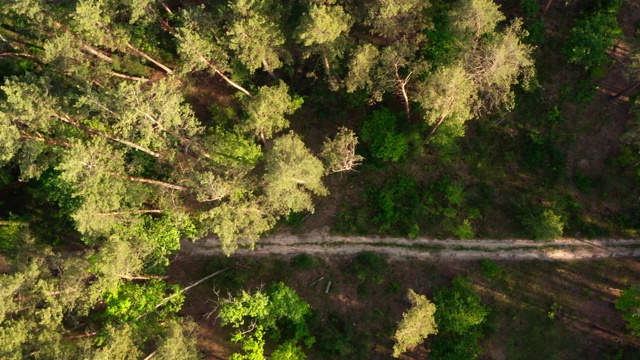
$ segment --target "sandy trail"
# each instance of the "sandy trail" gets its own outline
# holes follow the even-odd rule
[[[408,258],[450,260],[475,260],[482,259],[505,260],[577,260],[602,259],[616,257],[633,257],[640,256],[640,239],[602,239],[594,240],[572,239],[562,239],[551,242],[543,243],[527,240],[459,240],[455,239],[439,240],[419,238],[415,239],[380,237],[350,237],[334,236],[318,231],[303,235],[290,235],[280,234],[260,239],[255,246],[255,250],[239,249],[233,254],[243,256],[292,256],[302,253],[329,257],[334,256],[351,255],[368,250],[383,254],[394,260],[399,260]],[[186,255],[204,256],[222,254],[219,242],[216,238],[208,238],[194,242],[183,241],[181,252]]]

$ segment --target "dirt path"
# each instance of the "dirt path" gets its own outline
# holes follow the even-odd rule
[[[367,237],[340,237],[317,232],[304,235],[278,235],[262,239],[256,245],[254,251],[243,249],[236,250],[235,255],[265,256],[270,255],[292,256],[302,253],[312,254],[318,256],[330,256],[351,255],[368,250],[387,255],[390,259],[399,260],[409,258],[451,260],[472,260],[483,259],[506,260],[528,260],[532,259],[551,260],[577,260],[600,259],[615,257],[640,257],[640,239],[605,239],[595,240],[563,239],[545,243],[541,243],[528,240],[444,240]],[[210,255],[223,254],[216,238],[208,238],[193,243],[187,241],[183,242],[181,252],[186,255]]]

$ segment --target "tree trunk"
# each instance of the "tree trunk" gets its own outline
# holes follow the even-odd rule
[[[120,78],[137,81],[141,81],[145,82],[149,81],[149,79],[142,77],[138,77],[124,74],[113,71],[109,71],[109,74]]]
[[[262,62],[264,70],[269,74],[272,78],[277,80],[278,79],[274,72],[270,68],[270,67],[266,60],[263,59]]]
[[[123,144],[136,149],[157,158],[160,158],[160,154],[151,150],[126,140],[120,139],[110,134],[82,125],[67,117],[64,117],[54,113],[54,116],[61,121],[91,133],[102,136],[113,141]]]
[[[113,63],[113,59],[90,46],[83,42],[82,43],[82,48],[86,51],[96,56],[97,57],[110,63]]]
[[[406,82],[402,81],[404,82],[401,82],[401,91],[403,96],[405,108],[406,116],[407,120],[410,121],[410,116],[411,116],[410,112],[410,108],[409,99],[406,90]]]
[[[245,94],[250,97],[254,96],[247,90],[240,85],[236,83],[223,74],[220,70],[205,58],[201,55],[200,56],[200,60],[204,62],[217,74],[221,77],[229,84],[235,88],[239,90]]]
[[[157,185],[175,190],[182,191],[186,191],[189,190],[185,187],[173,184],[160,181],[143,178],[139,178],[131,176],[128,176],[127,179],[131,181]]]
[[[429,134],[425,140],[425,141],[432,137],[432,136],[435,132],[438,127],[439,127],[446,117],[444,116],[442,117],[441,117],[434,127],[432,129]]]
[[[146,59],[160,68],[168,74],[173,74],[174,72],[173,70],[154,59],[139,49],[135,47],[131,44],[127,42],[127,47],[135,52],[139,55]]]
[[[36,137],[23,132],[21,134],[22,138],[40,142],[44,142],[51,145],[62,147],[71,147],[71,144],[70,144],[66,142],[62,142],[45,138],[41,137]]]
[[[625,94],[630,91],[634,89],[639,86],[640,86],[640,83],[635,83],[622,90],[616,94],[609,97],[609,101],[610,99],[612,101],[617,99]]]
[[[546,5],[543,11],[542,16],[544,16],[552,4],[554,0],[548,0]]]
[[[162,301],[155,307],[156,309],[165,304],[171,299],[176,296],[183,293],[205,281],[213,277],[218,275],[223,272],[229,269],[228,267],[223,269],[222,269],[211,274],[182,289],[179,291],[167,297]]]
[[[96,213],[93,215],[100,216],[112,216],[130,214],[136,214],[157,213],[163,213],[163,210],[151,209],[149,210],[136,210],[126,211],[114,212],[100,213]]]
[[[141,280],[162,279],[166,279],[170,277],[167,275],[160,275],[140,276],[132,276],[120,274],[112,274],[115,276],[123,279],[132,280]]]

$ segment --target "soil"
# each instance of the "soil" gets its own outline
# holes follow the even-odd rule
[[[540,242],[519,239],[505,240],[462,240],[452,239],[446,240],[373,237],[345,237],[329,235],[326,229],[322,231],[316,230],[304,235],[294,235],[280,234],[262,239],[255,244],[255,250],[245,249],[237,249],[236,256],[270,256],[275,255],[291,257],[303,253],[324,257],[353,255],[363,251],[373,251],[384,255],[393,260],[401,260],[409,258],[451,260],[474,260],[483,259],[506,260],[559,260],[564,261],[636,256],[640,256],[640,239],[604,239],[598,240],[562,239],[551,242]],[[181,251],[185,256],[207,256],[223,254],[217,238],[208,238],[195,242],[183,241]]]
[[[316,314],[312,327],[318,331],[332,318],[339,318],[353,328],[353,343],[361,344],[362,348],[345,357],[329,356],[319,351],[318,345],[305,350],[308,359],[390,359],[392,343],[389,336],[410,305],[405,295],[409,288],[432,299],[438,289],[448,285],[453,278],[459,275],[468,277],[492,312],[479,359],[603,359],[621,349],[639,349],[638,339],[628,335],[623,321],[614,308],[614,301],[629,284],[639,281],[640,262],[630,257],[592,261],[557,261],[535,260],[524,261],[496,260],[496,264],[504,271],[494,279],[482,276],[480,262],[454,257],[425,259],[408,258],[404,259],[388,258],[383,282],[361,281],[348,272],[354,256],[346,255],[319,256],[311,268],[294,267],[289,260],[290,252],[284,255],[254,256],[262,253],[258,250],[251,256],[235,254],[230,257],[219,255],[200,256],[193,253],[181,253],[171,266],[169,273],[173,281],[186,285],[223,267],[228,267],[233,274],[222,274],[188,291],[182,314],[195,320],[199,326],[199,347],[205,359],[225,359],[239,349],[229,342],[230,329],[221,327],[217,319],[216,304],[217,297],[242,290],[253,291],[281,280],[309,303]],[[428,359],[430,345],[428,340],[400,358],[405,359]],[[548,317],[554,303],[559,307],[552,320]],[[622,244],[614,240],[607,242],[609,246]]]

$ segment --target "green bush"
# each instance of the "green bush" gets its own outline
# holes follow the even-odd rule
[[[537,214],[532,215],[524,219],[523,223],[529,230],[534,239],[540,241],[551,241],[559,238],[562,236],[565,223],[561,216],[557,215],[552,209],[546,209]]]
[[[361,131],[361,140],[368,144],[373,157],[379,160],[396,162],[405,158],[408,151],[408,139],[402,134],[397,132],[397,123],[401,116],[386,108],[380,110],[374,111],[371,117],[364,122]]]
[[[494,279],[502,275],[503,271],[503,269],[497,264],[493,261],[489,259],[485,259],[480,261],[481,270],[484,277],[488,279]]]
[[[363,251],[358,254],[348,269],[348,273],[356,276],[361,282],[365,282],[367,280],[371,280],[379,285],[384,279],[385,272],[387,268],[387,264],[386,260],[383,256],[371,251]]]
[[[312,256],[308,254],[304,253],[303,253],[294,257],[291,261],[291,266],[295,268],[308,269],[312,268],[315,264],[316,263],[316,259]]]
[[[532,17],[537,15],[540,9],[538,2],[539,1],[533,0],[521,0],[520,3],[520,7],[526,17]]]
[[[623,313],[622,318],[627,322],[627,328],[633,336],[640,337],[640,313],[636,310],[640,308],[640,285],[633,285],[622,292],[621,296],[616,300],[615,305],[616,309],[621,311]]]
[[[479,341],[483,334],[483,326],[489,314],[489,310],[482,302],[479,294],[473,290],[468,279],[458,276],[453,281],[451,286],[438,291],[433,299],[437,309],[435,313],[435,318],[438,325],[439,335],[432,340],[430,359],[445,359],[450,360],[475,359],[481,350]]]
[[[405,176],[399,176],[388,180],[379,188],[372,189],[367,192],[367,200],[374,213],[373,219],[373,223],[378,225],[378,231],[383,232],[388,232],[392,230],[397,233],[401,233],[408,236],[418,236],[420,228],[417,224],[417,220],[421,217],[423,210],[420,199],[420,193],[414,180]]]
[[[526,27],[528,32],[527,41],[533,44],[539,44],[543,42],[546,33],[546,29],[542,20],[538,18],[531,21]]]
[[[475,233],[473,228],[469,220],[465,219],[454,231],[454,233],[459,239],[464,240],[469,240],[474,238],[475,237]]]
[[[612,61],[612,60],[605,51],[613,46],[619,38],[623,36],[622,30],[617,21],[617,14],[620,2],[616,1],[608,6],[599,9],[591,13],[576,21],[575,27],[571,30],[571,34],[565,45],[565,51],[569,58],[569,63],[574,63],[583,65],[588,70],[606,64]]]

